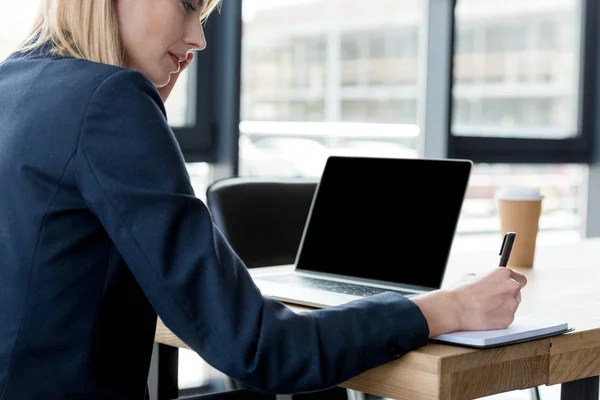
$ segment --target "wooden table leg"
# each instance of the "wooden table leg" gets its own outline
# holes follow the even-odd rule
[[[598,400],[599,396],[600,380],[598,376],[592,377],[561,384],[561,400]]]

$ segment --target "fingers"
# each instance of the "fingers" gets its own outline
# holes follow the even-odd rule
[[[508,297],[515,300],[517,304],[520,304],[522,300],[521,292],[521,288],[522,288],[520,283],[512,279],[508,282],[508,286],[507,293]]]
[[[507,284],[505,291],[507,298],[511,300],[516,302],[517,306],[521,301],[521,285],[517,282],[511,279]]]
[[[504,323],[505,327],[507,327],[511,325],[514,321],[516,312],[519,306],[519,304],[514,298],[513,300],[508,302],[507,304],[509,312],[505,317]]]
[[[510,302],[514,303],[518,306],[522,302],[521,289],[527,284],[527,280],[525,276],[514,271],[509,268],[501,267],[494,272],[499,279],[498,283],[502,285],[500,290],[506,294]]]
[[[512,279],[518,282],[521,286],[521,287],[525,287],[527,283],[527,278],[523,275],[513,270],[509,269],[510,273]]]
[[[499,267],[491,273],[497,277],[501,277],[501,280],[510,279],[519,283],[521,288],[525,287],[527,283],[527,279],[524,275],[517,272],[509,268],[503,267]]]

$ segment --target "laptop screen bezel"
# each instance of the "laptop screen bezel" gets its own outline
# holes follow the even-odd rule
[[[322,175],[317,184],[309,210],[294,263],[294,267],[295,271],[303,274],[319,276],[327,278],[341,278],[364,283],[385,286],[393,286],[406,289],[425,292],[440,289],[442,285],[455,238],[459,220],[462,213],[474,163],[470,160],[466,159],[434,158],[395,158],[377,157],[378,160],[400,160],[404,162],[434,161],[446,164],[451,163],[462,163],[469,166],[465,178],[465,187],[454,224],[453,234],[450,243],[440,275],[439,280],[440,284],[434,287],[426,286],[421,286],[398,282],[383,281],[336,273],[329,273],[303,268],[299,264],[305,241],[311,222],[314,208],[319,196],[322,183],[328,170],[328,167],[332,161],[343,159],[348,161],[366,159],[374,159],[374,157],[360,156],[336,156],[332,155],[327,158]]]

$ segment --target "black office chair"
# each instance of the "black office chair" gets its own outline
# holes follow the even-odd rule
[[[236,177],[216,181],[207,188],[207,204],[215,224],[221,231],[232,247],[244,262],[248,268],[293,264],[297,253],[318,180],[309,178],[276,178]],[[346,388],[333,388],[322,392],[299,394],[292,396],[296,400],[315,400],[319,399],[342,400],[348,399]],[[246,387],[241,383],[233,380],[229,383],[237,389]]]
[[[263,267],[288,264],[293,264],[313,197],[318,181],[306,178],[278,178],[272,179],[262,178],[237,177],[220,180],[213,183],[207,188],[207,204],[215,223],[248,268]]]

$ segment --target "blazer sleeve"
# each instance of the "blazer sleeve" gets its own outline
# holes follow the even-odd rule
[[[295,314],[281,303],[262,296],[242,262],[215,226],[204,203],[194,195],[179,146],[167,122],[163,104],[155,88],[141,73],[123,69],[108,78],[95,91],[83,124],[74,160],[77,172],[77,184],[88,206],[101,222],[159,316],[170,329],[205,360],[220,371],[261,391],[276,393],[295,393],[326,389],[339,384],[367,370],[385,363],[425,344],[429,334],[428,325],[419,308],[412,301],[393,293],[385,293],[327,309]]]

